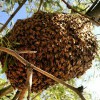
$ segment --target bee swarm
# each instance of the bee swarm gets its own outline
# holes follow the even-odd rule
[[[11,31],[4,37],[2,38],[6,41],[9,41],[11,44],[11,49],[19,51],[26,51],[24,50],[32,51],[36,51],[36,53],[19,54],[31,63],[40,68],[61,79],[65,81],[70,79],[73,78],[78,77],[84,74],[86,70],[90,68],[95,55],[97,51],[97,42],[95,37],[92,33],[91,31],[92,27],[90,20],[80,15],[76,14],[69,14],[53,13],[41,12],[43,11],[35,13],[31,18],[30,18],[23,20],[18,20],[15,24]],[[27,75],[26,74],[26,69],[24,65],[13,57],[9,55],[7,61],[8,66],[8,70],[6,71],[7,77],[10,81],[12,85],[14,88],[18,88],[20,90],[24,88],[26,80]],[[43,89],[45,89],[49,86],[50,86],[56,83],[51,79],[34,70],[33,71],[33,78],[32,91],[37,92]],[[5,61],[6,55],[5,53],[2,53],[0,58],[3,66]],[[5,42],[3,45],[6,47]]]

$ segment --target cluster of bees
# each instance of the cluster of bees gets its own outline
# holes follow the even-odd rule
[[[3,38],[6,42],[6,38],[11,43],[11,47],[10,48],[17,51],[26,51],[24,50],[33,51],[37,51],[34,53],[25,53],[19,54],[31,63],[49,73],[65,81],[70,79],[73,78],[78,77],[84,74],[86,70],[90,68],[93,60],[97,51],[97,42],[95,37],[91,31],[92,27],[90,20],[78,14],[73,14],[53,13],[49,13],[40,11],[40,12],[35,13],[31,18],[29,18],[22,20],[18,20],[15,24],[11,31]],[[9,55],[6,61],[8,65],[8,69],[6,72],[8,80],[9,79],[11,83],[14,88],[18,88],[20,90],[24,88],[26,80],[27,75],[26,74],[26,67],[13,57]],[[54,84],[56,83],[51,79],[34,70],[33,71],[33,78],[32,91],[37,92],[41,90],[45,89]],[[1,57],[1,61],[4,66],[6,55],[5,53],[2,53]],[[6,46],[5,44],[4,42],[4,46]]]

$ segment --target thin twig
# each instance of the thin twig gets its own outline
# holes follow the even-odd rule
[[[20,94],[20,91],[17,91],[13,99],[11,100],[17,100]]]
[[[5,24],[1,23],[0,24],[1,25],[3,26]],[[8,27],[5,28],[10,29]]]
[[[1,83],[0,86],[1,88],[3,86],[4,87],[8,85],[10,83],[8,82],[3,82],[5,83]]]
[[[10,85],[0,90],[0,97],[7,95],[7,94],[12,92],[14,90],[12,86]]]
[[[38,13],[40,10],[41,6],[43,2],[43,0],[40,0],[39,8],[38,9]]]
[[[92,9],[93,11],[94,6],[98,3],[99,0],[95,0],[95,3],[94,1],[92,5],[86,13],[89,13]]]
[[[94,1],[93,0],[89,0],[92,2],[90,3],[94,3]]]
[[[89,7],[88,5],[86,8],[81,10],[81,12],[86,11]]]
[[[30,68],[30,65],[29,68],[27,68],[27,82],[26,82],[26,85],[28,89],[28,97],[27,97],[27,100],[30,100],[30,95],[31,95],[31,87],[32,87],[32,75],[33,75],[33,70]],[[28,67],[28,66],[27,66]]]
[[[28,53],[26,54],[30,53],[28,54],[32,53],[36,53],[38,51],[30,51],[26,50],[28,51],[15,51],[18,52],[20,54],[25,54]]]
[[[0,30],[1,33],[3,30],[8,24],[16,14],[24,4],[27,0],[23,0],[23,1],[13,13],[6,22]]]
[[[32,99],[33,100],[39,95],[41,94],[41,91],[35,95]]]
[[[8,54],[12,55],[14,57],[22,63],[27,67],[27,65],[30,65],[30,69],[31,68],[37,71],[46,76],[59,83],[60,83],[69,88],[75,92],[76,92],[79,97],[83,100],[85,100],[84,96],[81,94],[83,93],[81,93],[74,87],[70,85],[65,83],[65,82],[60,79],[56,77],[51,74],[50,74],[47,72],[41,69],[30,63],[26,60],[13,50],[3,47],[0,47],[0,51],[6,52]],[[20,98],[19,100],[21,100]],[[29,67],[28,66],[28,68],[29,68]]]
[[[92,18],[92,17],[86,15],[81,13],[82,12],[79,12],[70,5],[64,0],[62,0],[66,5],[68,8],[81,15],[91,20],[96,23],[96,24],[100,26],[100,23]]]

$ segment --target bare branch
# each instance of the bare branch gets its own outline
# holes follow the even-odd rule
[[[14,89],[13,88],[11,85],[8,86],[0,90],[0,97],[7,95],[9,93],[13,92]]]
[[[38,11],[40,11],[41,6],[43,2],[43,0],[40,0],[40,2],[39,6]]]
[[[36,53],[38,51],[30,51],[26,50],[28,51],[15,51],[18,52],[20,54],[25,54],[28,53],[26,54],[31,53]]]
[[[8,24],[11,20],[16,14],[24,4],[27,0],[23,0],[23,1],[13,13],[6,22],[0,30],[1,33],[3,30]]]
[[[86,15],[90,16],[99,22],[100,14],[100,0],[95,0],[95,1],[92,5],[88,10],[86,13]]]
[[[11,100],[17,100],[20,94],[20,91],[17,91],[13,99]]]
[[[32,99],[33,100],[39,95],[41,94],[41,91],[37,93]]]
[[[31,95],[31,87],[32,87],[32,75],[33,75],[33,70],[30,68],[30,65],[29,65],[29,68],[27,68],[27,81],[26,81],[26,85],[28,89],[28,97],[27,97],[27,100],[30,100],[30,95]],[[28,66],[27,67],[28,67]]]
[[[26,84],[24,88],[21,92],[19,97],[18,100],[23,100],[27,92],[28,89],[28,93],[27,100],[31,100],[30,96],[31,98],[30,94],[31,96],[31,92],[32,82],[32,78],[33,72],[31,67],[30,69],[30,65],[27,65],[27,77]]]
[[[1,83],[0,86],[0,87],[4,86],[4,87],[9,85],[9,82],[3,82],[5,83]]]
[[[27,92],[27,87],[26,87],[20,92],[18,100],[24,100],[24,98]]]
[[[5,24],[1,23],[0,24],[1,25],[3,26]],[[5,26],[6,29],[10,29],[9,28]]]
[[[47,72],[41,69],[30,63],[26,60],[13,50],[3,47],[0,47],[0,51],[6,52],[6,53],[11,55],[21,62],[22,63],[27,67],[27,65],[30,65],[30,69],[31,68],[37,71],[46,76],[59,83],[60,83],[69,88],[75,92],[76,92],[79,97],[83,100],[85,100],[84,95],[83,97],[82,93],[81,93],[77,90],[78,89],[70,85],[65,83],[65,82],[60,79],[56,77],[51,74],[50,74]],[[20,98],[19,100],[21,100]],[[28,66],[28,68],[29,68],[29,67]],[[27,89],[27,88],[26,87],[26,89]]]
[[[1,25],[5,25],[2,23],[0,23]]]
[[[85,17],[90,19],[91,20],[97,24],[95,25],[99,25],[100,27],[100,23],[92,18],[92,17],[86,15],[81,13],[82,12],[79,12],[76,10],[64,0],[62,0],[66,5],[68,8],[81,15]]]
[[[94,1],[93,0],[89,0],[92,2],[90,3],[94,3]]]

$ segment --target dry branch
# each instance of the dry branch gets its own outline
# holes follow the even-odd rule
[[[3,47],[0,47],[0,51],[6,52],[8,54],[12,55],[14,57],[22,63],[27,67],[27,65],[30,65],[30,69],[31,68],[37,71],[50,78],[59,83],[60,83],[69,88],[75,92],[76,92],[79,97],[83,100],[85,100],[84,95],[83,97],[82,93],[81,93],[77,90],[78,89],[70,85],[65,83],[65,82],[60,79],[56,77],[51,74],[50,74],[47,72],[37,67],[30,63],[26,60],[13,50]],[[20,98],[19,100],[21,100]],[[29,68],[29,67],[28,66],[28,68]],[[27,91],[27,88],[26,89]]]
[[[6,22],[0,30],[1,33],[3,30],[8,24],[11,20],[16,14],[24,4],[27,0],[23,0],[23,1],[13,13]]]
[[[18,100],[23,100],[27,92],[27,87],[26,87],[20,92]]]
[[[91,1],[93,4],[89,9],[87,12],[88,14],[98,2],[100,0],[95,0],[95,2],[92,1],[92,0]]]
[[[62,0],[66,5],[68,8],[81,15],[93,21],[94,23],[95,21],[95,24],[100,26],[100,23],[92,18],[92,17],[86,15],[81,13],[82,12],[79,12],[70,5],[64,0]]]
[[[31,100],[30,97],[32,84],[32,76],[33,72],[31,68],[30,69],[30,65],[27,65],[27,75],[26,86],[25,87],[20,93],[18,100],[23,100],[27,92],[28,89],[28,93],[27,100]]]
[[[1,88],[3,86],[4,87],[10,84],[8,83],[10,82],[3,82],[5,83],[1,83],[0,86]]]
[[[19,53],[19,54],[23,54],[28,53],[26,54],[30,53],[28,54],[32,53],[36,53],[36,51],[15,51]]]
[[[41,91],[35,95],[32,99],[33,100],[39,95],[41,94]]]
[[[32,83],[32,78],[33,72],[31,68],[27,68],[27,80],[26,85],[28,89],[28,95],[27,100],[30,100],[31,91]],[[27,65],[27,67],[28,67],[28,66]],[[30,66],[29,65],[29,67],[30,67]]]
[[[13,99],[11,100],[17,100],[20,94],[20,91],[17,91]]]
[[[13,88],[11,85],[8,86],[0,90],[0,97],[4,96],[12,92],[13,92],[14,89]]]
[[[32,84],[32,76],[33,72],[31,68],[30,69],[30,65],[27,65],[27,75],[26,86],[25,87],[21,92],[18,100],[23,100],[25,96],[27,91],[28,91],[28,93],[27,100],[31,100],[30,97]]]
[[[43,2],[43,0],[40,0],[40,2],[39,6],[38,11],[40,11],[41,6]]]

